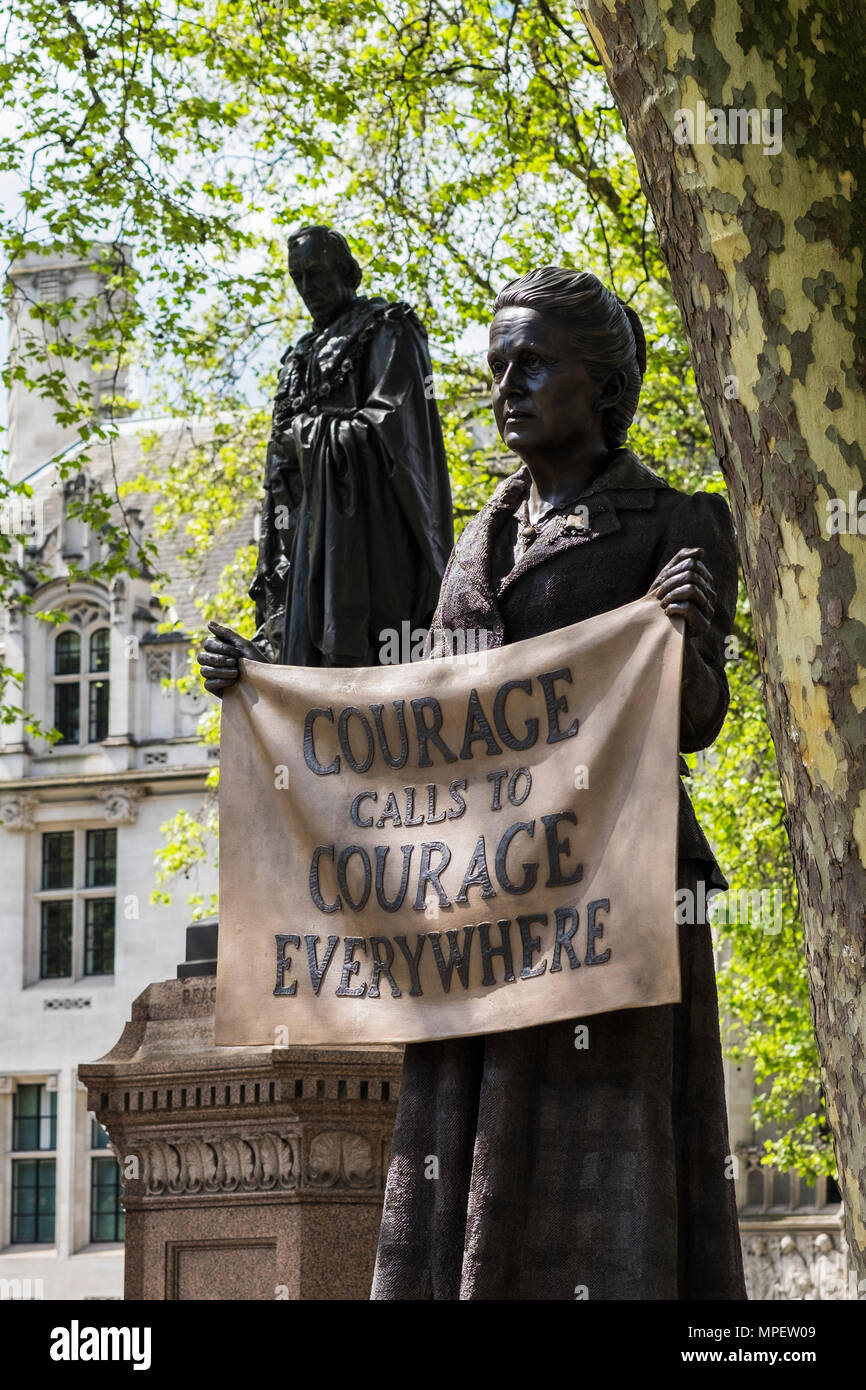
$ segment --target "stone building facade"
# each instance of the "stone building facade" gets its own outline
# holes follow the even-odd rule
[[[47,404],[17,385],[10,400],[11,476],[34,490],[4,522],[12,533],[24,529],[19,593],[3,594],[0,609],[0,663],[26,674],[19,702],[47,727],[60,727],[64,739],[54,745],[27,732],[23,720],[0,726],[0,1295],[90,1298],[121,1298],[124,1224],[117,1163],[87,1107],[76,1065],[103,1055],[120,1037],[134,998],[151,982],[173,977],[184,952],[188,892],[216,890],[216,870],[208,864],[181,886],[169,906],[151,904],[155,851],[165,842],[160,827],[181,809],[196,817],[210,794],[205,783],[215,764],[196,734],[207,696],[166,689],[162,680],[186,670],[189,628],[196,622],[195,593],[171,552],[160,556],[164,569],[178,577],[176,611],[163,611],[148,579],[117,578],[110,585],[69,581],[70,565],[87,566],[103,543],[69,512],[70,501],[85,487],[138,476],[141,430],[160,439],[148,465],[156,467],[207,436],[207,428],[170,420],[124,421],[114,444],[93,448],[87,471],[61,482],[55,460],[75,461],[68,430],[54,424]],[[13,268],[13,352],[34,332],[28,301],[94,294],[93,271],[84,263],[31,258]],[[205,588],[244,537],[233,535],[211,558],[200,582]],[[126,498],[132,526],[150,527],[150,498]],[[36,553],[51,576],[34,587],[31,566]],[[37,615],[62,609],[65,620],[54,626]],[[18,599],[29,590],[34,606],[24,609]],[[167,636],[157,630],[168,619],[177,625]]]

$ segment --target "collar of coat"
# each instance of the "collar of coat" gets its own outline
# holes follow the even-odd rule
[[[616,513],[626,510],[650,510],[654,505],[656,491],[670,487],[659,475],[642,463],[630,449],[622,447],[613,454],[605,468],[570,506],[586,508],[589,525],[587,530],[578,532],[567,526],[565,514],[554,517],[539,537],[494,589],[491,580],[491,552],[503,527],[509,524],[529,492],[532,478],[525,464],[502,482],[484,507],[465,528],[455,558],[465,572],[463,580],[471,583],[483,608],[490,609],[491,618],[497,611],[496,599],[520,576],[567,549],[586,544],[622,529]]]
[[[308,357],[315,350],[320,350],[333,340],[338,340],[342,351],[348,350],[348,341],[366,327],[371,318],[398,318],[410,316],[417,322],[412,307],[403,301],[389,301],[380,296],[368,297],[358,294],[340,315],[328,325],[320,329],[314,327],[303,334],[294,345],[287,348],[281,359],[281,363],[286,363],[291,356]]]

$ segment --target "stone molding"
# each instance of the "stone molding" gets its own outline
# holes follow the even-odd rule
[[[401,1047],[215,1047],[213,1040],[214,980],[208,976],[152,984],[135,1002],[122,1037],[105,1058],[79,1067],[79,1079],[87,1086],[87,1107],[106,1128],[121,1169],[126,1213],[126,1296],[131,1299],[234,1297],[310,1299],[368,1298],[400,1081]],[[840,1216],[816,1211],[808,1215],[740,1215],[747,1285],[751,1299],[825,1301],[852,1298]],[[235,1286],[226,1294],[225,1260],[236,1260],[239,1250],[249,1251],[249,1276],[241,1260]],[[758,1149],[740,1154],[746,1164],[760,1161]],[[268,1246],[268,1259],[254,1255]]]
[[[247,1192],[287,1191],[297,1186],[296,1138],[284,1136],[274,1130],[255,1134],[227,1134],[206,1138],[189,1136],[170,1140],[159,1138],[141,1140],[130,1146],[130,1153],[121,1157],[121,1171],[130,1173],[129,1190],[139,1196],[183,1195]]]
[[[376,1185],[373,1143],[363,1134],[345,1129],[324,1130],[314,1135],[308,1144],[308,1155],[303,1168],[299,1159],[306,1142],[301,1132],[286,1133],[273,1129],[257,1133],[249,1131],[212,1135],[181,1135],[177,1137],[129,1138],[125,1144],[115,1129],[115,1145],[120,1143],[125,1151],[119,1155],[126,1196],[141,1199],[199,1195],[286,1192],[300,1189],[373,1189]]]

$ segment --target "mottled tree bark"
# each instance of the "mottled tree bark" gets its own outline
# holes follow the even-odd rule
[[[689,337],[697,382],[730,494],[754,618],[770,726],[775,742],[803,913],[815,1024],[846,1212],[846,1233],[860,1279],[866,1276],[866,514],[858,516],[855,503],[866,496],[866,287],[862,265],[866,234],[866,7],[862,1],[666,0],[586,0],[581,7],[625,122]],[[716,134],[711,108],[766,109],[771,115],[757,143],[699,142],[702,101]],[[765,154],[774,119],[781,112],[781,149]]]

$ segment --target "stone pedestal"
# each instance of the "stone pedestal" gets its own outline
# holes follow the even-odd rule
[[[88,1088],[88,1105],[106,1128],[121,1167],[126,1215],[125,1298],[146,1300],[365,1299],[369,1297],[402,1061],[402,1047],[216,1048],[213,1041],[214,977],[202,976],[153,984],[133,1003],[132,1016],[116,1046],[100,1061],[78,1067],[79,1078]]]

